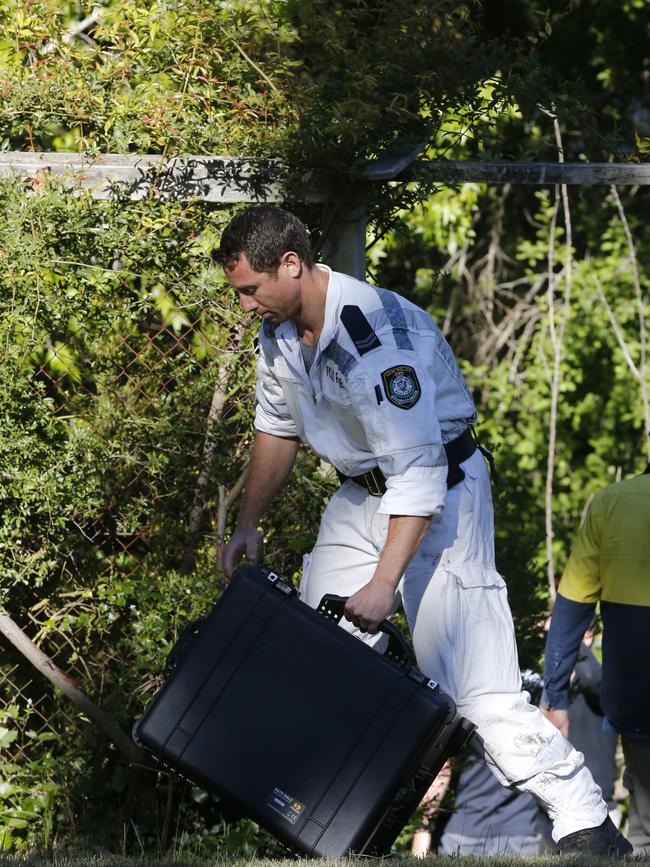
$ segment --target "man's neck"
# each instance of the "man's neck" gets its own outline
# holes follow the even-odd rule
[[[315,265],[310,269],[305,266],[301,282],[302,303],[300,312],[294,321],[298,334],[302,342],[308,345],[315,344],[318,340],[324,324],[327,293],[330,272]]]

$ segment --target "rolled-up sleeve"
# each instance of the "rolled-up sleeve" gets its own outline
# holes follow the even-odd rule
[[[428,516],[440,513],[443,509],[447,490],[447,465],[443,467],[412,467],[404,473],[386,477],[386,492],[383,497],[378,511],[383,514]]]
[[[381,514],[427,516],[436,514],[443,510],[447,489],[447,461],[442,441],[435,403],[436,390],[434,381],[425,368],[414,358],[411,366],[403,353],[382,352],[375,358],[360,364],[348,383],[357,416],[365,432],[369,445],[386,480],[386,490],[379,508]],[[391,393],[391,372],[399,368],[404,373],[407,383],[414,386],[413,397],[397,402]]]
[[[276,436],[285,437],[294,437],[299,435],[297,427],[288,409],[285,396],[280,383],[273,375],[261,351],[258,351],[256,393],[256,408],[254,424],[256,430]]]

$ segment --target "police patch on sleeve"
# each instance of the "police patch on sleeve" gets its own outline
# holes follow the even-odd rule
[[[410,409],[417,403],[421,395],[421,388],[414,367],[399,365],[383,371],[381,375],[385,393],[389,402],[402,409]]]

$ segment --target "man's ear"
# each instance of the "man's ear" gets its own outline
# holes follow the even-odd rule
[[[288,273],[291,277],[298,278],[302,275],[303,267],[303,263],[298,254],[293,251],[287,251],[281,256],[280,263],[280,267],[285,267]]]

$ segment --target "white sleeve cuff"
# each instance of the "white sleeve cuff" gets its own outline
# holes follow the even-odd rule
[[[282,437],[294,437],[299,436],[297,428],[295,424],[291,418],[282,418],[278,416],[272,416],[264,410],[262,406],[258,403],[256,409],[254,424],[256,430],[275,436]]]
[[[447,489],[447,465],[436,467],[426,467],[416,466],[409,468],[404,474],[386,477],[386,492],[383,496],[378,510],[380,514],[398,515],[431,516],[443,511]]]

